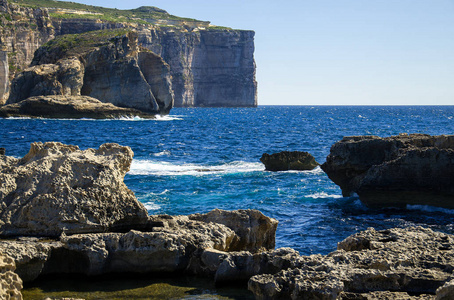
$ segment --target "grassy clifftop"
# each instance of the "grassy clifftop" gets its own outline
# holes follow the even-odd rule
[[[8,0],[11,2],[25,7],[40,8],[48,8],[50,12],[51,17],[58,18],[72,18],[95,19],[117,22],[147,23],[155,25],[177,24],[194,23],[204,23],[208,26],[209,22],[188,18],[178,17],[170,14],[164,10],[151,6],[144,6],[136,9],[126,10],[122,10],[89,5],[72,2],[68,2],[49,0]]]

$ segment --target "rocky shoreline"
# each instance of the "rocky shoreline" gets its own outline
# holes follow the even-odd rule
[[[279,222],[255,210],[224,211],[217,209],[207,213],[184,216],[150,215],[123,181],[132,161],[133,153],[130,148],[107,143],[96,149],[81,150],[76,146],[50,142],[32,144],[29,153],[20,159],[0,154],[0,263],[0,299],[21,299],[22,282],[30,282],[46,275],[70,274],[91,276],[124,273],[149,274],[182,274],[211,278],[218,284],[242,283],[247,285],[257,299],[450,299],[454,296],[454,236],[420,227],[398,228],[377,231],[372,228],[351,236],[338,244],[338,249],[326,255],[303,256],[291,248],[275,248],[275,233]],[[451,136],[432,137],[424,135],[406,135],[387,139],[371,138],[346,138],[332,148],[324,168],[342,152],[350,159],[358,159],[354,151],[376,149],[376,143],[391,141],[393,153],[406,154],[408,150],[395,150],[395,145],[420,145],[415,151],[452,153]],[[348,141],[365,142],[362,146],[341,146]],[[445,156],[439,155],[430,160],[436,160]]]

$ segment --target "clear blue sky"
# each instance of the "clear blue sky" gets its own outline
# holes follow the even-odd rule
[[[75,2],[121,9],[128,9],[146,5],[159,7],[175,15],[210,21],[214,24],[240,29],[255,30],[255,57],[257,65],[258,95],[259,105],[450,105],[454,105],[454,0],[284,0],[280,1],[262,0],[239,0],[219,1],[197,0],[130,0],[126,1],[80,0]]]

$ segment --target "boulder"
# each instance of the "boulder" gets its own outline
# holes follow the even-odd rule
[[[265,152],[259,160],[265,165],[266,170],[271,171],[276,171],[299,170],[312,170],[319,165],[315,160],[315,158],[310,154],[306,152],[295,151],[291,152],[287,151],[276,153],[270,155]]]
[[[148,221],[148,214],[146,209],[135,197],[133,192],[127,188],[123,181],[132,161],[133,153],[129,147],[123,147],[116,144],[103,144],[97,149],[80,150],[77,146],[66,145],[56,142],[32,143],[29,153],[20,159],[0,155],[0,236],[17,236],[21,235],[57,237],[64,232],[68,234],[102,232],[109,230],[128,230],[146,225]]]
[[[77,119],[81,118],[102,119],[119,118],[123,117],[132,118],[137,116],[144,118],[154,118],[154,115],[145,113],[139,110],[131,108],[126,108],[118,107],[110,103],[104,103],[94,98],[86,96],[75,96],[53,95],[51,96],[39,96],[31,97],[16,103],[0,107],[0,117],[30,117],[53,118],[66,118]]]
[[[404,207],[408,205],[427,205],[450,208],[454,208],[454,185],[452,179],[454,175],[454,135],[433,136],[421,134],[402,135],[383,138],[371,136],[346,137],[332,146],[326,161],[321,167],[332,181],[341,187],[343,196],[349,196],[353,193],[357,194],[362,202],[371,207],[380,207],[385,206]]]
[[[19,277],[15,272],[15,264],[14,260],[10,257],[0,252],[0,300],[22,300],[21,289],[22,291],[22,281]]]
[[[249,288],[255,295],[257,299],[377,299],[387,293],[399,293],[402,297],[406,295],[424,295],[449,293],[449,285],[443,286],[454,278],[454,236],[420,227],[405,228],[399,228],[377,231],[372,228],[349,237],[338,244],[338,250],[325,256],[315,255],[304,257],[292,257],[288,263],[290,267],[279,272],[252,276],[248,284]],[[423,299],[409,297],[404,299]]]
[[[278,222],[277,220],[264,216],[259,210],[242,210],[228,211],[216,209],[208,213],[204,214],[193,214],[188,217],[192,220],[196,220],[204,222],[211,222],[224,225],[233,230],[238,235],[239,239],[235,241],[231,247],[231,251],[240,251],[245,250],[253,252],[264,250],[274,249],[275,245],[275,233],[277,228]]]

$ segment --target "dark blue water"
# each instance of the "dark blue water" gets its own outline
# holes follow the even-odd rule
[[[320,164],[324,162],[332,144],[346,136],[353,135],[376,135],[384,137],[401,133],[454,134],[454,106],[422,107],[298,107],[283,106],[236,109],[216,108],[199,108],[173,109],[170,116],[152,120],[116,120],[98,121],[92,120],[0,119],[0,147],[7,148],[7,155],[22,156],[27,153],[31,142],[40,141],[56,141],[77,145],[81,148],[97,147],[103,143],[112,142],[130,146],[136,155],[125,181],[152,214],[186,214],[209,211],[214,208],[231,209],[255,208],[280,221],[277,233],[277,247],[293,247],[303,254],[326,253],[335,249],[338,241],[358,231],[371,227],[380,229],[398,226],[421,225],[448,232],[454,232],[453,221],[454,211],[424,207],[410,207],[404,210],[392,209],[375,210],[366,208],[355,198],[342,198],[340,190],[319,168],[308,172],[266,172],[259,159],[264,152],[270,153],[286,150],[309,151]]]

